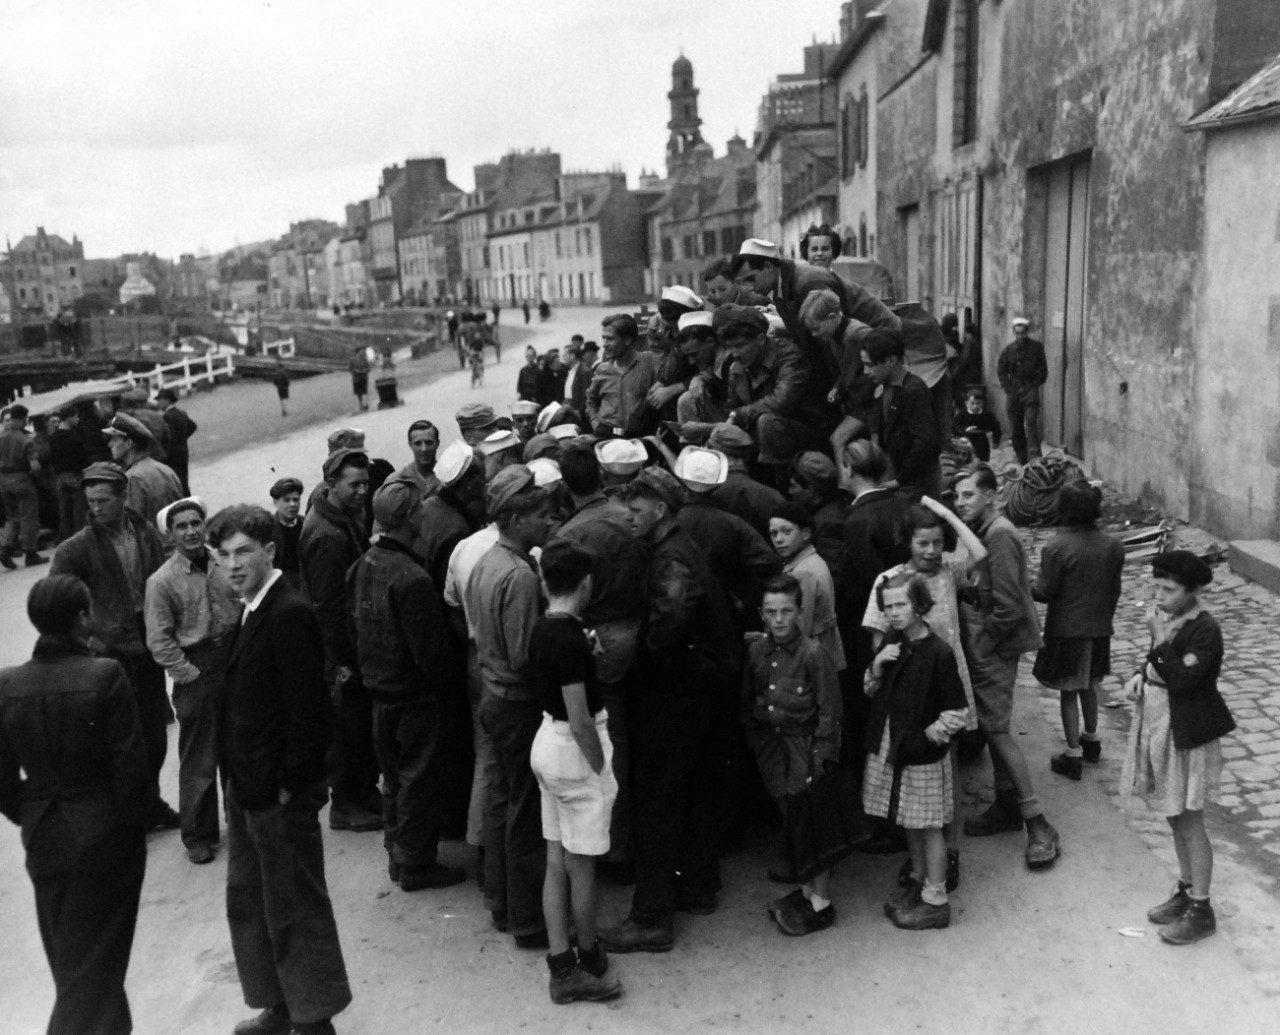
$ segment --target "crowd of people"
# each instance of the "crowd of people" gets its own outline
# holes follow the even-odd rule
[[[748,239],[738,255],[707,270],[705,298],[687,287],[667,287],[644,333],[630,313],[603,321],[601,362],[578,336],[559,355],[528,356],[509,419],[474,401],[456,411],[457,437],[445,445],[435,421],[412,421],[403,468],[371,456],[358,429],[330,434],[314,486],[288,476],[263,489],[272,509],[246,502],[212,514],[178,474],[148,455],[152,429],[124,412],[107,425],[112,459],[87,463],[78,479],[91,520],[62,543],[27,606],[40,637],[32,662],[0,673],[0,810],[22,825],[45,943],[59,993],[51,1032],[129,1031],[123,981],[145,865],[144,830],[177,826],[192,865],[213,860],[226,827],[228,924],[244,998],[258,1013],[237,1033],[325,1033],[352,996],[325,881],[320,810],[332,830],[382,834],[388,877],[407,893],[462,884],[466,871],[439,858],[444,839],[473,845],[485,908],[520,949],[546,951],[551,1001],[605,1000],[622,992],[610,954],[671,951],[685,915],[713,915],[721,889],[720,858],[741,850],[750,826],[786,827],[790,807],[817,781],[850,772],[860,786],[859,848],[907,854],[883,907],[890,922],[909,932],[949,926],[965,837],[1025,831],[1025,866],[1047,870],[1061,850],[1010,722],[1021,657],[1036,651],[1035,677],[1061,693],[1064,748],[1047,767],[1072,781],[1102,757],[1097,710],[1125,557],[1098,525],[1100,492],[1082,481],[1061,489],[1062,523],[1034,578],[1020,534],[1001,513],[998,473],[974,458],[995,434],[974,391],[950,441],[955,394],[947,352],[909,352],[904,320],[876,297],[822,267],[785,261],[772,243]],[[1212,934],[1211,849],[1202,824],[1232,720],[1216,688],[1222,636],[1194,595],[1212,576],[1202,560],[1178,550],[1157,557],[1151,647],[1127,688],[1142,699],[1126,766],[1131,786],[1157,794],[1174,830],[1182,875],[1172,898],[1150,912],[1164,940],[1181,945]],[[792,890],[765,905],[783,935],[811,936],[836,922],[829,868],[813,873],[781,849],[767,876]],[[990,752],[995,800],[979,814],[960,817],[959,743],[980,731]],[[179,809],[159,797],[171,703],[179,724]],[[600,880],[634,887],[627,914],[599,924]]]

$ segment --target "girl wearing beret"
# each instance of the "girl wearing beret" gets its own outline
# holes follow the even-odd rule
[[[1121,788],[1152,796],[1169,819],[1181,872],[1171,898],[1147,912],[1163,940],[1174,945],[1189,944],[1214,934],[1217,925],[1209,897],[1214,853],[1204,826],[1204,806],[1215,796],[1223,762],[1220,739],[1236,727],[1216,684],[1225,651],[1218,622],[1200,607],[1196,593],[1213,579],[1209,566],[1189,551],[1175,549],[1154,559],[1155,604],[1147,620],[1153,643],[1143,664],[1125,686],[1136,706]]]

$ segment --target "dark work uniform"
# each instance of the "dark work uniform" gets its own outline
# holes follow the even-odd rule
[[[87,514],[87,507],[81,481],[82,471],[90,464],[89,456],[83,438],[78,429],[63,427],[49,437],[50,457],[59,509],[59,539],[65,540],[85,526]]]
[[[300,540],[303,524],[302,518],[295,519],[294,525],[285,525],[276,514],[274,530],[274,541],[275,545],[274,566],[280,569],[292,588],[299,590],[301,585],[300,566]]]
[[[382,807],[385,846],[392,862],[408,870],[426,868],[436,862],[444,799],[440,791],[446,768],[442,739],[442,703],[458,693],[455,667],[449,646],[440,596],[416,553],[385,535],[351,567],[347,575],[347,593],[362,678],[372,698],[374,745],[382,773]]]
[[[184,496],[190,495],[189,474],[189,449],[188,440],[198,427],[185,411],[174,405],[164,410],[163,417],[169,429],[170,435],[167,464],[177,475],[181,483]]]
[[[116,661],[91,657],[86,648],[64,637],[40,636],[30,663],[0,671],[0,812],[22,827],[27,869],[34,887],[39,928],[57,992],[48,1035],[125,1035],[133,1026],[124,987],[146,865],[147,760],[136,705],[123,669]]]
[[[711,895],[720,889],[720,876],[715,844],[714,723],[716,707],[733,691],[723,664],[732,647],[733,632],[722,591],[698,547],[683,529],[673,526],[656,544],[644,587],[647,609],[640,636],[633,741],[636,754],[636,882],[630,918],[642,926],[671,926],[678,897]]]
[[[1048,370],[1044,347],[1041,342],[1028,337],[1011,343],[1000,353],[997,366],[998,379],[1006,394],[1006,409],[1011,431],[1011,443],[1019,463],[1026,463],[1029,458],[1041,456],[1041,388],[1047,380]]]

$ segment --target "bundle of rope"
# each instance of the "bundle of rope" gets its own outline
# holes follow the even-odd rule
[[[1016,464],[1008,464],[1002,471],[1005,516],[1015,525],[1025,527],[1058,525],[1057,493],[1068,481],[1087,480],[1079,466],[1063,454],[1055,452],[1032,460],[1019,470]]]

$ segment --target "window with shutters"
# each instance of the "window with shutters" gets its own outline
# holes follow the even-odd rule
[[[870,102],[865,84],[862,84],[858,106],[859,116],[858,163],[861,168],[866,168],[870,147],[869,131],[870,117]]]
[[[703,255],[713,255],[716,251],[716,232],[713,230],[708,230],[703,232]]]

